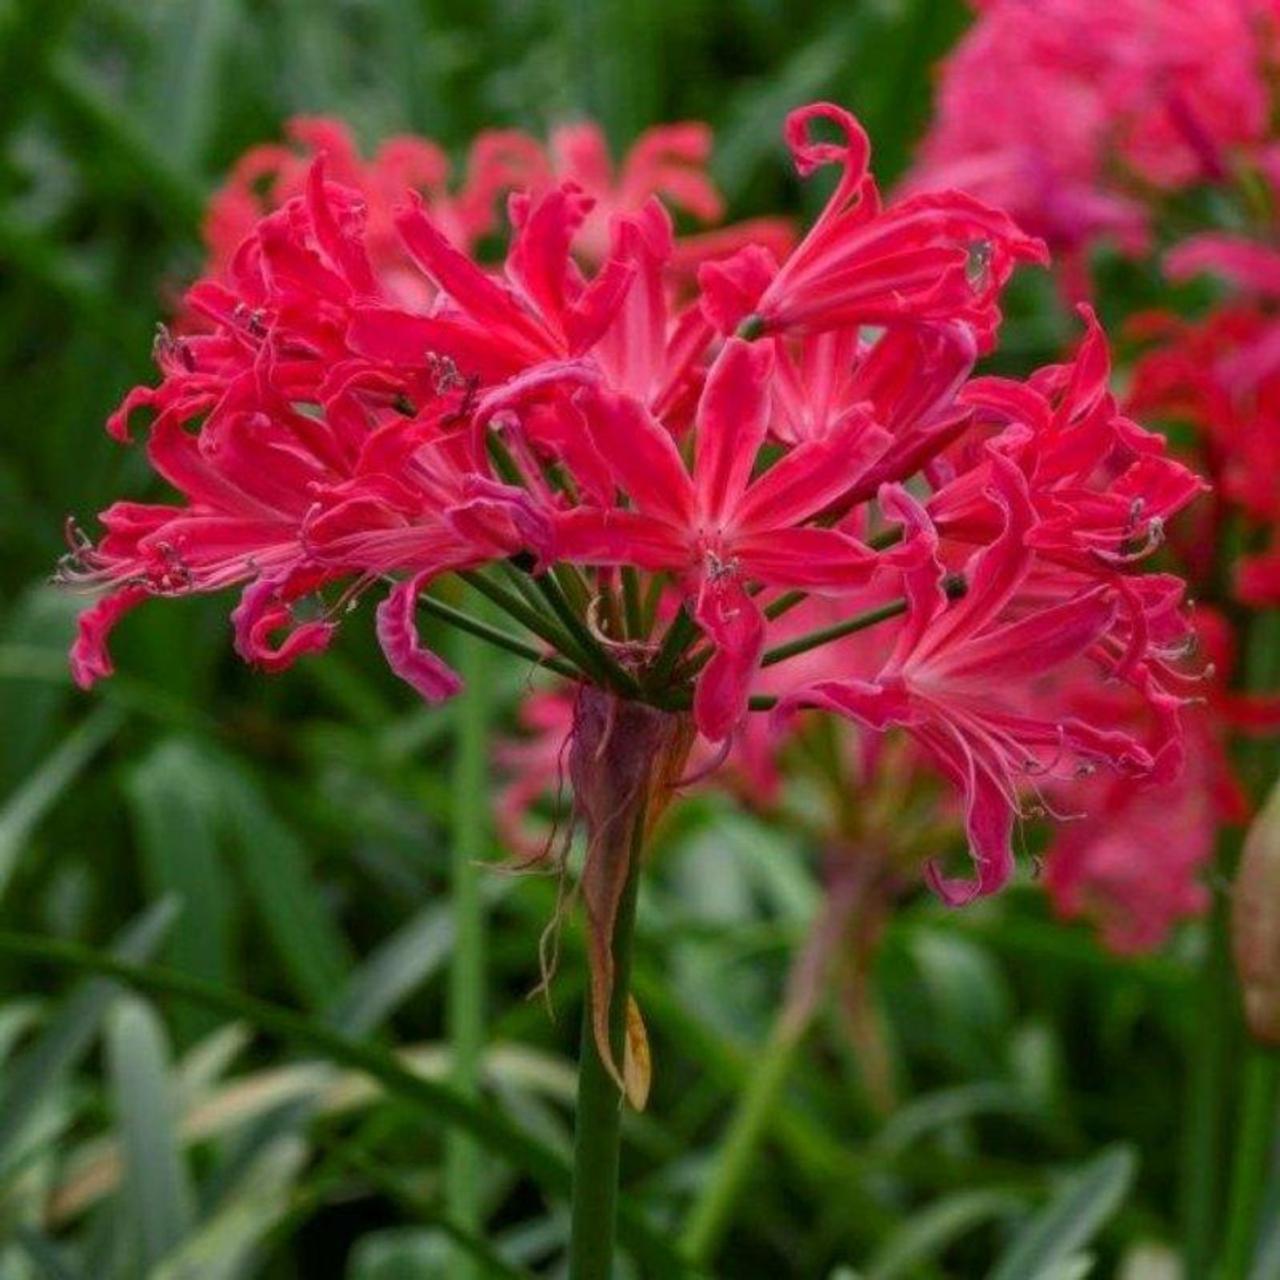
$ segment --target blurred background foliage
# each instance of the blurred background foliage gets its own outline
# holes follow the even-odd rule
[[[383,669],[367,626],[347,626],[333,652],[271,680],[244,669],[230,653],[226,601],[196,600],[140,612],[118,634],[118,677],[87,698],[70,687],[64,655],[78,601],[47,586],[69,513],[87,519],[115,495],[153,496],[140,458],[105,439],[101,421],[131,384],[149,378],[151,334],[199,263],[202,201],[234,157],[300,111],[343,116],[367,147],[392,131],[425,131],[460,158],[474,131],[499,124],[534,131],[590,113],[621,147],[648,123],[696,116],[716,127],[715,174],[736,216],[800,205],[778,136],[784,112],[804,100],[832,96],[863,116],[886,185],[901,171],[930,109],[930,69],[967,21],[960,0],[193,0],[3,0],[0,24],[0,925],[166,966],[196,985],[197,1002],[156,986],[133,991],[0,950],[0,1277],[407,1279],[457,1275],[464,1256],[484,1275],[544,1270],[564,1238],[564,1203],[548,1197],[569,1142],[581,947],[573,929],[552,992],[556,1016],[528,997],[556,886],[545,878],[482,877],[489,915],[484,1103],[457,1112],[436,1083],[447,1070],[446,971],[453,944],[449,863],[459,838],[491,860],[503,857],[478,822],[493,794],[454,772],[463,713],[424,711]],[[1022,885],[996,903],[949,915],[921,893],[888,924],[865,1011],[883,1066],[872,1073],[838,1001],[826,1000],[750,1168],[714,1274],[1067,1280],[1085,1274],[1167,1277],[1162,1245],[1175,1235],[1184,1050],[1199,1032],[1191,963],[1204,938],[1192,927],[1163,956],[1127,963],[1106,956],[1086,931],[1050,922],[1028,862]],[[649,1113],[627,1118],[631,1256],[649,1256],[642,1274],[668,1275],[654,1249],[675,1234],[767,1036],[789,962],[819,903],[818,852],[705,795],[688,801],[666,827],[642,904],[638,986],[657,1066]],[[487,1144],[478,1173],[487,1244],[449,1220],[441,1195],[442,1144],[453,1120]],[[1069,330],[1042,276],[1015,298],[1008,347],[1019,362],[1050,352]],[[529,672],[495,656],[485,674],[495,731],[508,724]],[[506,1125],[533,1136],[545,1176],[530,1179]],[[1140,294],[1146,283],[1130,268],[1116,286]],[[424,1085],[396,1070],[401,1049]]]

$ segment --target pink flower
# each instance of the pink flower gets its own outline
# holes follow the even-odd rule
[[[798,172],[805,177],[827,164],[841,165],[842,175],[827,205],[809,232],[776,272],[765,253],[751,248],[725,263],[709,265],[699,274],[709,318],[725,333],[742,324],[753,333],[820,331],[846,326],[914,321],[961,321],[970,326],[982,344],[989,344],[999,319],[994,301],[1018,262],[1046,262],[1044,245],[1022,234],[1006,215],[956,191],[916,197],[881,210],[878,190],[868,171],[870,148],[865,134],[851,114],[831,104],[815,104],[793,112],[787,119],[786,134]],[[840,143],[813,142],[808,134],[814,120],[827,120],[843,134]]]
[[[421,279],[413,272],[394,224],[394,212],[410,191],[420,194],[451,241],[465,249],[497,227],[496,203],[502,192],[523,185],[544,170],[545,160],[539,143],[515,131],[489,131],[479,134],[472,146],[463,185],[455,193],[450,184],[450,164],[443,150],[433,141],[408,134],[384,140],[370,160],[363,160],[345,123],[331,118],[298,116],[285,123],[289,145],[268,144],[250,149],[237,163],[225,183],[211,198],[202,230],[209,255],[206,270],[210,276],[224,279],[242,242],[254,234],[259,219],[304,193],[314,160],[324,157],[331,180],[360,195],[367,220],[366,247],[388,293],[407,302],[426,302]]]
[[[963,573],[968,588],[959,603],[949,604],[935,530],[923,509],[903,490],[884,492],[880,500],[912,534],[899,555],[911,608],[892,652],[875,677],[823,680],[790,694],[780,710],[817,706],[851,718],[878,732],[899,725],[915,738],[962,795],[976,878],[967,882],[949,879],[934,867],[929,874],[934,887],[949,902],[958,903],[996,890],[1008,879],[1013,863],[1010,840],[1023,779],[1032,783],[1069,761],[1089,771],[1101,762],[1133,776],[1150,770],[1154,761],[1132,736],[1067,716],[1052,719],[1018,705],[1017,695],[1028,683],[1087,655],[1117,619],[1115,594],[1099,586],[1029,610],[1018,602],[1034,563],[1027,537],[1036,526],[1024,476],[1009,461],[996,457],[989,496],[1003,513],[1003,528],[996,540],[973,556]]]
[[[660,196],[698,216],[718,212],[702,169],[706,134],[686,126],[650,138],[613,174],[594,132],[562,135],[569,182],[518,135],[486,135],[473,150],[477,192],[466,226],[485,228],[498,187],[509,183],[510,246],[500,267],[479,263],[452,219],[468,207],[424,151],[387,152],[367,166],[332,127],[315,133],[317,160],[272,153],[245,167],[275,178],[264,211],[226,261],[187,294],[193,331],[158,342],[159,385],[132,390],[108,426],[121,441],[148,410],[147,458],[174,494],[163,504],[116,503],[96,547],[78,536],[65,575],[103,593],[85,612],[71,662],[83,684],[109,673],[108,635],[117,620],[148,597],[240,588],[231,626],[240,656],[273,672],[330,645],[347,603],[389,578],[374,624],[390,668],[428,702],[451,696],[459,679],[427,646],[417,623],[422,608],[560,674],[576,687],[570,733],[582,812],[598,841],[615,820],[613,785],[635,806],[647,782],[627,731],[663,744],[664,792],[681,777],[693,723],[706,739],[694,769],[725,761],[764,798],[777,781],[769,760],[787,726],[745,720],[750,709],[823,705],[846,716],[850,777],[869,778],[883,759],[894,785],[917,785],[929,760],[959,792],[979,873],[972,887],[933,877],[949,901],[996,889],[1010,870],[1009,835],[1021,803],[1065,763],[1168,776],[1178,761],[1186,627],[1179,579],[1134,571],[1200,484],[1115,406],[1104,340],[1094,321],[1076,358],[1019,380],[972,377],[975,359],[995,342],[1000,291],[1014,266],[1041,253],[1006,217],[964,196],[938,194],[880,210],[862,130],[848,113],[822,103],[792,114],[787,133],[800,172],[836,161],[844,173],[830,204],[781,267],[760,242],[702,264],[698,295]],[[1145,742],[1081,707],[1080,691],[1103,679],[1127,690],[1152,721]],[[506,611],[508,631],[434,597],[432,583],[455,572]],[[608,935],[620,868],[590,864],[594,948]],[[600,790],[589,759],[592,737],[622,772]],[[837,126],[840,143],[816,143],[808,133],[818,119]],[[894,725],[916,745],[904,754],[879,740]],[[394,213],[383,182],[409,182]],[[548,758],[528,762],[545,786]]]
[[[958,188],[1003,209],[1061,256],[1071,294],[1088,295],[1082,256],[1102,239],[1131,255],[1144,252],[1149,241],[1150,189],[1178,190],[1201,180],[1223,181],[1233,151],[1255,147],[1266,135],[1269,106],[1267,76],[1274,54],[1258,7],[1238,0],[1037,0],[999,0],[981,5],[978,19],[943,66],[936,116],[907,189],[914,192]]]
[[[694,708],[699,731],[713,740],[725,739],[745,713],[747,691],[764,645],[765,621],[746,588],[750,580],[780,588],[841,589],[866,581],[875,565],[869,550],[840,530],[802,526],[830,503],[884,445],[884,434],[854,419],[821,440],[801,444],[753,482],[750,475],[765,437],[772,352],[731,338],[713,367],[698,410],[696,459],[690,475],[669,433],[635,402],[599,392],[583,405],[586,424],[596,447],[630,501],[630,507],[580,507],[556,518],[554,554],[588,564],[626,564],[678,574],[692,614],[714,644],[715,654],[699,678]]]

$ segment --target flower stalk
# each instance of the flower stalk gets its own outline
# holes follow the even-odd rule
[[[457,754],[454,769],[454,798],[451,867],[451,895],[455,932],[449,979],[448,1025],[452,1059],[451,1081],[462,1096],[475,1097],[479,1093],[486,1018],[486,922],[480,882],[482,860],[488,843],[489,691],[490,654],[485,646],[463,643],[458,667],[465,684],[456,706]],[[467,1134],[450,1132],[446,1148],[446,1197],[452,1220],[465,1231],[479,1234],[483,1223],[482,1151]],[[475,1258],[460,1246],[451,1262],[461,1280],[480,1275]]]
[[[590,977],[584,1013],[576,1115],[570,1263],[570,1280],[607,1280],[611,1273],[617,1203],[631,958],[639,876],[648,833],[683,769],[692,736],[686,719],[586,686],[579,691],[569,757],[577,817],[585,829],[587,848],[580,884],[587,919]]]

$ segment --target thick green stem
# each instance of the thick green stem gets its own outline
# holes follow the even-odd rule
[[[485,646],[463,644],[458,665],[465,686],[456,704],[457,750],[453,782],[451,893],[455,934],[449,981],[448,1026],[452,1064],[452,1082],[460,1094],[473,1098],[479,1094],[481,1061],[484,1047],[486,998],[485,910],[481,894],[479,862],[486,850],[489,785],[489,654]],[[470,1136],[455,1130],[447,1136],[445,1171],[446,1202],[450,1218],[462,1231],[477,1233],[483,1222],[482,1152]],[[453,1260],[453,1273],[464,1279],[479,1275],[474,1256],[460,1246]]]
[[[1244,1069],[1226,1234],[1220,1274],[1221,1280],[1245,1280],[1250,1272],[1257,1236],[1259,1212],[1276,1135],[1277,1088],[1280,1083],[1280,1060],[1275,1052],[1255,1046],[1249,1050]]]
[[[619,1089],[600,1056],[594,1039],[589,988],[582,1023],[575,1130],[569,1280],[611,1280],[616,1220],[623,1102]],[[638,814],[631,835],[629,873],[619,902],[612,940],[613,985],[610,1003],[609,1038],[615,1063],[622,1064],[624,1060],[632,945],[645,821],[644,809]]]

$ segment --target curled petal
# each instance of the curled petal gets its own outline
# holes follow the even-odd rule
[[[418,596],[430,580],[432,573],[423,573],[399,583],[376,610],[376,630],[380,644],[393,672],[410,685],[428,702],[437,703],[452,697],[460,690],[462,682],[456,673],[437,656],[420,643],[416,623],[416,612]]]
[[[843,183],[855,184],[865,177],[870,156],[870,141],[854,115],[834,104],[820,101],[792,111],[785,122],[784,137],[792,154],[797,173],[802,177],[808,177],[820,167],[830,164],[841,164],[846,168]],[[845,135],[840,143],[810,141],[810,123],[815,120],[825,120],[834,124]]]
[[[88,690],[97,680],[112,675],[114,668],[107,645],[110,634],[117,622],[149,595],[143,587],[129,585],[109,594],[80,614],[77,623],[77,635],[70,652],[70,664],[73,677],[78,687]]]
[[[288,600],[297,596],[300,583],[294,573],[282,577],[261,578],[246,587],[236,608],[231,615],[237,652],[243,660],[273,673],[283,670],[304,654],[324,651],[328,646],[337,627],[333,623],[316,620],[296,624]],[[283,640],[273,643],[273,635],[284,628],[292,628]]]

